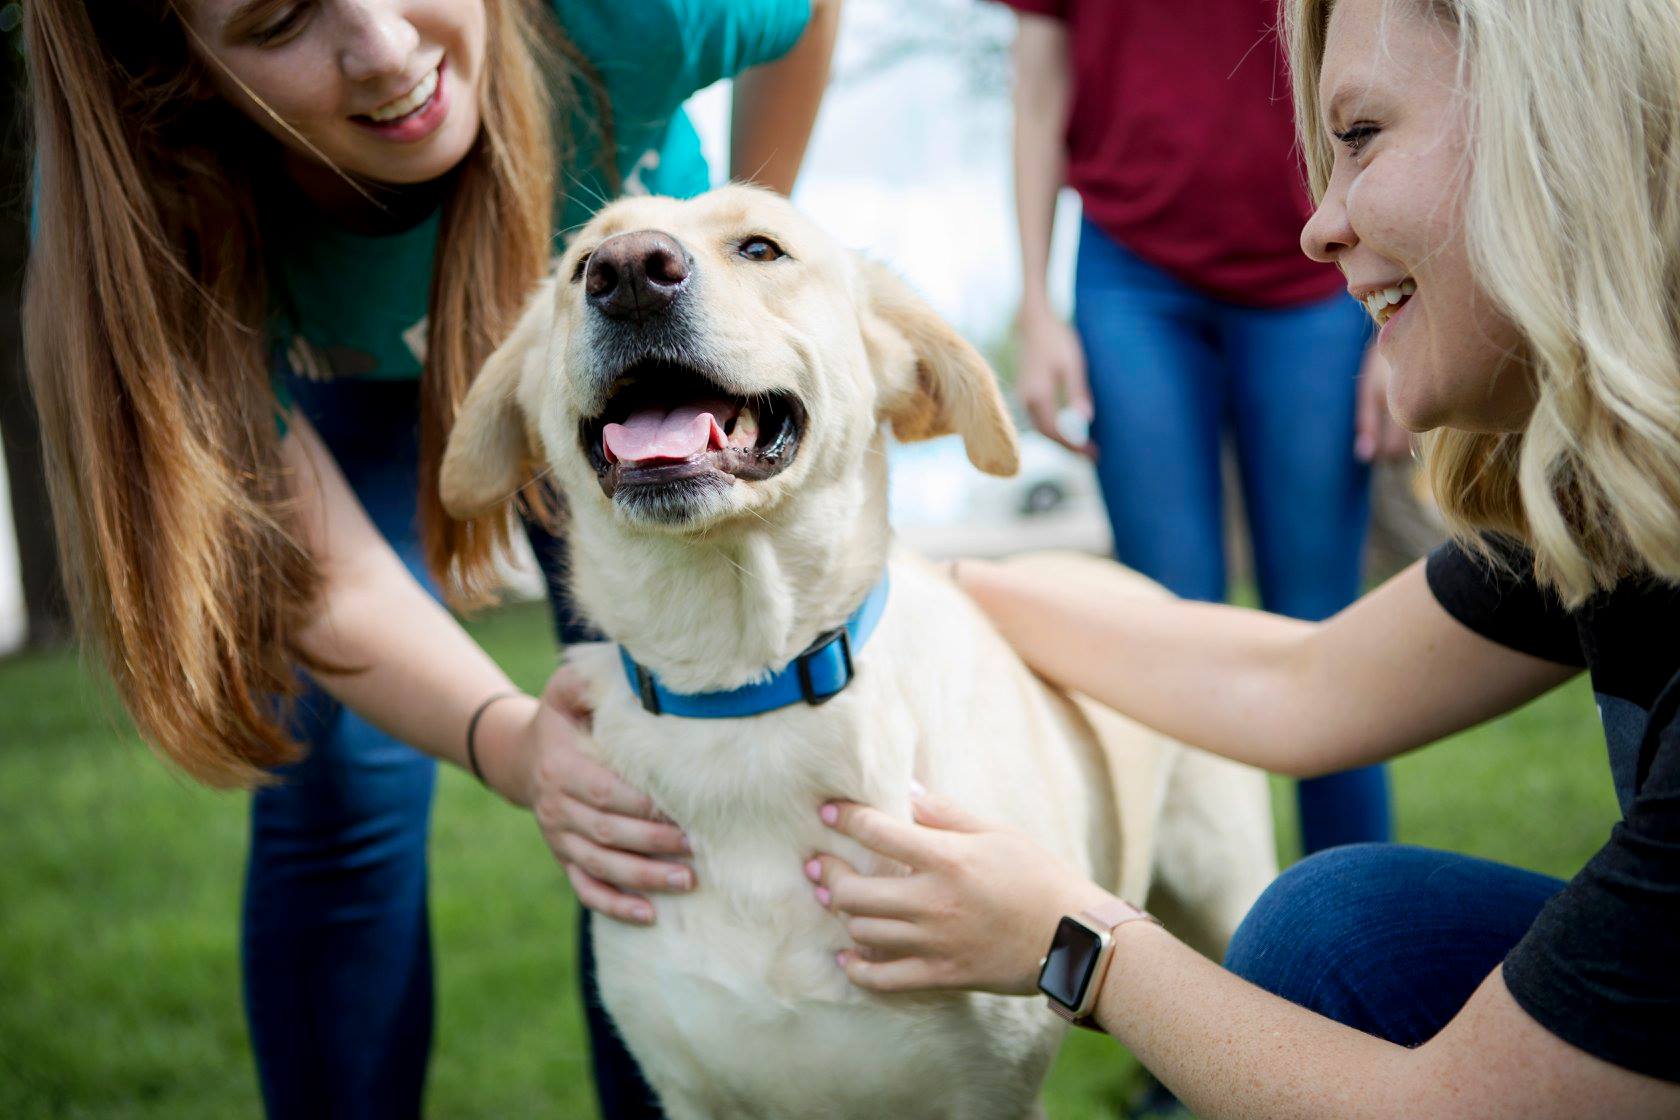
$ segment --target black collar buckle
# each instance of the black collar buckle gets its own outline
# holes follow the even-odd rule
[[[812,706],[820,706],[843,692],[855,677],[855,671],[849,631],[843,625],[820,636],[802,653],[795,659],[795,667],[801,694],[806,703]],[[839,644],[845,677],[833,691],[819,694],[815,692],[810,665],[814,657],[836,642]]]
[[[638,662],[634,662],[639,695],[642,705],[647,712],[653,715],[661,715],[662,711],[653,676]]]

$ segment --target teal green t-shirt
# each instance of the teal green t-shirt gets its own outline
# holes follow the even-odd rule
[[[689,96],[719,80],[782,55],[798,40],[809,18],[809,0],[550,0],[565,37],[594,67],[613,115],[614,164],[624,192],[692,196],[709,187],[709,174],[694,127],[680,107]],[[392,235],[372,237],[350,233],[325,220],[289,221],[276,249],[276,330],[293,374],[315,380],[352,376],[398,379],[419,377],[422,367],[431,276],[440,218],[436,212],[412,228]],[[579,120],[572,130],[572,157],[560,171],[556,218],[557,240],[580,225],[611,195],[593,122]]]

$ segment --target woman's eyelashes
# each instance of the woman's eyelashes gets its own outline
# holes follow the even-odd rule
[[[1362,122],[1353,125],[1342,131],[1333,131],[1331,135],[1354,156],[1361,154],[1366,145],[1375,137],[1379,130],[1376,125]]]
[[[287,38],[301,23],[306,5],[302,3],[294,3],[287,6],[277,16],[249,32],[247,37],[256,45],[262,47],[275,45]]]

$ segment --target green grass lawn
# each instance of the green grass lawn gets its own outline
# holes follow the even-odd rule
[[[16,1120],[39,1117],[231,1118],[259,1114],[240,1005],[236,935],[246,820],[244,796],[203,792],[170,773],[137,742],[95,680],[68,654],[0,661],[0,1094],[0,1116]],[[432,898],[438,982],[437,1040],[427,1095],[430,1117],[592,1116],[574,972],[574,902],[531,823],[451,769],[440,780],[432,845]],[[1516,714],[1403,760],[1394,768],[1401,838],[1568,876],[1603,842],[1616,812],[1590,693],[1579,680]],[[1137,1067],[1107,1039],[1077,1031],[1058,1062],[1047,1098],[1052,1118],[1119,1117]],[[526,688],[539,687],[554,658],[543,607],[525,605],[487,616],[472,626],[481,641]],[[1281,845],[1293,851],[1293,813],[1285,784],[1277,784]]]

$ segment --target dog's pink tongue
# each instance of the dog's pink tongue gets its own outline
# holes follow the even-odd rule
[[[668,411],[654,407],[634,414],[621,424],[613,423],[606,425],[603,431],[603,444],[608,461],[621,460],[635,462],[659,459],[684,460],[704,452],[711,446],[723,447],[727,440],[714,414],[723,408],[721,402],[699,402]]]

